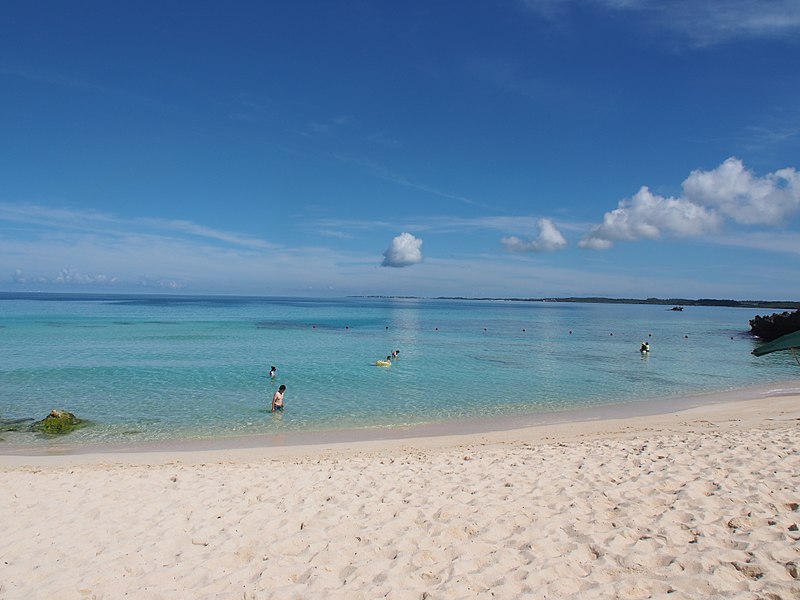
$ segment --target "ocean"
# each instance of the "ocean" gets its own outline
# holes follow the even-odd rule
[[[0,420],[41,419],[53,408],[67,410],[93,423],[61,439],[28,432],[0,432],[0,450],[21,445],[76,444],[123,444],[169,440],[217,439],[236,436],[386,429],[470,419],[540,415],[566,410],[584,410],[604,405],[641,403],[797,379],[800,368],[786,352],[755,358],[748,323],[758,310],[722,307],[687,307],[682,313],[659,305],[457,300],[360,298],[283,298],[29,294],[0,294]],[[270,412],[271,397],[281,383],[287,387],[284,413]],[[400,349],[399,359],[390,367],[375,367],[374,362]],[[639,353],[641,341],[650,343],[650,355]],[[275,380],[267,377],[271,365],[278,367]]]

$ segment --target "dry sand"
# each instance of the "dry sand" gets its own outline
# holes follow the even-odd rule
[[[183,452],[49,456],[0,456],[0,598],[433,598],[800,598],[800,395],[777,396],[703,406],[672,414],[560,424],[487,434],[316,446]]]

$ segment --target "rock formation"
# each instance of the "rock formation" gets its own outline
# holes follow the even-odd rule
[[[766,342],[768,342],[790,333],[800,330],[800,310],[792,312],[775,313],[775,314],[764,316],[757,316],[753,319],[749,321],[751,329],[751,334]]]
[[[51,411],[49,415],[44,419],[33,424],[33,429],[44,433],[53,434],[61,434],[68,433],[85,424],[82,420],[78,418],[72,413],[65,411],[56,409]]]

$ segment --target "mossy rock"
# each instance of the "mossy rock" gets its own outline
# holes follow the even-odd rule
[[[73,414],[69,412],[61,410],[53,410],[46,418],[33,424],[33,429],[43,433],[56,435],[69,433],[86,425],[88,423],[78,418]]]

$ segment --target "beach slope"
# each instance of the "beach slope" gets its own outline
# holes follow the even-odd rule
[[[489,434],[318,446],[169,453],[110,454],[45,457],[0,456],[0,598],[566,598],[798,598],[800,587],[800,396],[789,396],[716,404],[676,413],[635,418],[566,423]]]

